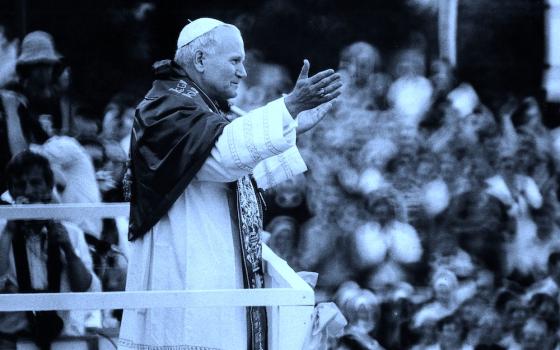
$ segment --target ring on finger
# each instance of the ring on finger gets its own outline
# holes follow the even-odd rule
[[[322,87],[319,91],[320,96],[325,96],[325,89],[323,88]]]

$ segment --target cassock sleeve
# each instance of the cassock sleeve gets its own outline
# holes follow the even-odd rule
[[[293,119],[286,108],[283,97],[236,119],[226,126],[211,152],[210,156],[194,178],[199,181],[232,182],[247,174],[254,173],[258,186],[266,189],[297,174],[304,172],[307,168],[296,146],[296,133],[297,121]]]

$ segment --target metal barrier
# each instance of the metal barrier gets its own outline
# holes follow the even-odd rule
[[[287,263],[272,252],[267,246],[263,244],[263,257],[265,265],[266,281],[267,288],[254,290],[242,289],[159,291],[133,292],[67,293],[13,294],[0,294],[0,311],[54,310],[123,309],[169,307],[214,307],[237,306],[266,306],[268,310],[269,326],[269,350],[294,350],[301,349],[306,335],[311,327],[311,317],[314,307],[314,293],[311,287],[305,282],[289,267]],[[103,204],[68,204],[0,206],[0,219],[46,219],[51,218],[62,219],[90,217],[111,217],[128,216],[130,206],[126,203]]]

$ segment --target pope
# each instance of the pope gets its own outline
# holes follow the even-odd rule
[[[308,76],[310,65],[306,59],[292,93],[230,121],[225,116],[229,108],[227,100],[236,96],[239,83],[247,75],[243,63],[245,55],[241,33],[235,26],[210,18],[200,18],[186,25],[179,34],[175,59],[154,64],[155,78],[153,85],[136,109],[130,148],[130,197],[131,203],[129,237],[132,242],[126,291],[255,288],[264,288],[260,234],[262,227],[262,204],[259,189],[266,189],[306,170],[306,166],[296,146],[297,135],[314,127],[331,108],[331,101],[340,94],[340,76],[330,69]],[[148,348],[153,349],[267,349],[267,315],[264,307],[232,308],[162,308],[124,311],[118,349]]]

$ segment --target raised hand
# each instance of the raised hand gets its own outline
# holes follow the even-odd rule
[[[309,61],[306,59],[294,88],[292,92],[286,96],[284,100],[287,108],[290,113],[295,119],[301,112],[312,109],[316,107],[332,100],[340,95],[340,88],[342,85],[339,74],[335,73],[333,69],[324,70],[311,77],[308,77],[310,65]]]
[[[297,116],[298,123],[297,132],[299,134],[303,133],[309,130],[315,126],[318,122],[322,120],[327,113],[331,110],[333,106],[333,102],[329,102],[319,105],[318,107],[300,112]]]

